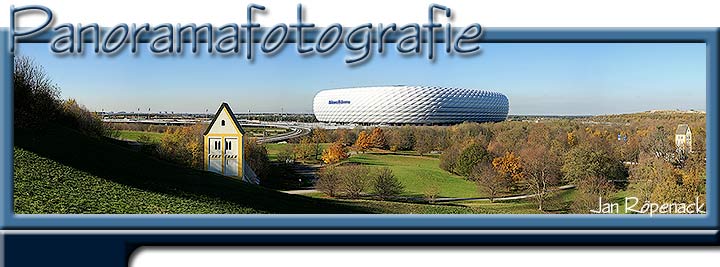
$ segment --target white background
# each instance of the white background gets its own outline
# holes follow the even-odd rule
[[[453,9],[453,25],[460,26],[476,22],[486,27],[720,27],[719,1],[703,0],[651,0],[633,1],[609,0],[597,1],[551,0],[540,1],[526,0],[457,1],[453,0],[416,1],[367,0],[363,1],[330,1],[308,0],[282,1],[160,1],[138,0],[106,1],[9,1],[6,7],[12,5],[42,4],[52,9],[56,17],[55,23],[97,23],[103,26],[112,26],[118,23],[211,23],[219,25],[226,23],[245,23],[247,6],[250,2],[267,6],[267,12],[256,16],[256,21],[266,27],[279,22],[290,23],[295,22],[296,5],[301,2],[306,10],[305,21],[321,26],[338,23],[348,27],[364,23],[425,23],[427,19],[427,8],[430,3],[442,4]],[[143,250],[133,257],[132,266],[208,266],[313,266],[356,267],[397,266],[427,267],[432,266],[590,266],[697,266],[702,263],[716,265],[720,256],[719,249],[683,248],[642,249],[632,248],[523,248],[501,247],[459,248],[354,248],[320,247],[299,249],[266,247],[256,248],[239,247],[206,249],[154,249]],[[38,23],[40,18],[24,16],[19,21],[20,26],[30,27]],[[9,12],[0,12],[0,27],[9,27]]]
[[[340,23],[347,27],[364,23],[385,23],[394,22],[400,25],[413,22],[420,23],[427,21],[427,6],[432,3],[441,4],[452,8],[456,26],[477,22],[486,27],[697,27],[720,26],[718,1],[708,0],[601,0],[580,1],[572,0],[498,0],[470,1],[450,0],[416,1],[367,0],[359,1],[331,1],[309,0],[277,1],[260,0],[252,1],[160,1],[138,0],[106,1],[71,1],[11,0],[7,5],[21,6],[31,4],[41,4],[50,8],[56,14],[56,23],[98,23],[103,26],[113,26],[118,23],[197,23],[211,23],[220,25],[224,23],[243,23],[246,19],[246,7],[250,2],[267,6],[266,14],[255,17],[261,24],[288,23],[296,21],[296,5],[301,2],[306,10],[306,21],[314,23],[318,26]],[[9,12],[0,12],[1,27],[9,27]],[[31,20],[23,21],[21,26],[32,26]]]
[[[395,247],[248,247],[181,248],[172,248],[157,247],[144,249],[131,258],[130,267],[164,266],[171,267],[184,266],[191,267],[219,266],[228,267],[244,266],[263,267],[267,266],[304,267],[447,267],[485,266],[500,267],[540,266],[565,267],[616,267],[694,266],[716,266],[720,257],[720,250],[707,248],[656,248],[652,249],[627,247],[615,248],[592,247],[588,248],[566,247],[553,248],[523,247],[428,247],[401,248]]]

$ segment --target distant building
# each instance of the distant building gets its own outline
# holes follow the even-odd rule
[[[357,87],[340,89],[324,90],[317,93],[313,101],[313,111],[318,121],[333,123],[382,124],[397,125],[414,124],[418,125],[441,124],[456,124],[466,122],[492,122],[503,121],[507,119],[509,110],[509,99],[503,94],[486,90],[433,86],[406,86],[396,85],[391,86]]]
[[[227,176],[236,177],[242,177],[243,181],[256,184],[259,182],[256,176],[243,159],[243,139],[245,133],[228,104],[223,102],[203,135],[204,145],[204,169]]]
[[[692,152],[692,133],[690,127],[686,124],[680,124],[677,128],[675,135],[675,143],[678,151],[688,152],[688,153]]]

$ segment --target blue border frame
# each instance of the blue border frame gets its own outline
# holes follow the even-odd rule
[[[0,222],[3,229],[695,229],[718,230],[718,224],[718,167],[718,61],[720,57],[718,41],[719,28],[621,29],[574,28],[570,29],[556,28],[521,29],[511,28],[486,28],[481,43],[597,43],[707,43],[707,49],[707,205],[707,215],[658,215],[651,217],[644,215],[14,215],[12,206],[13,142],[11,73],[12,69],[7,29],[1,29],[0,44],[3,80],[1,124],[3,128],[1,139],[2,145],[2,184],[1,189],[2,201]],[[46,34],[24,42],[40,43],[49,41]],[[305,35],[309,41],[317,35],[317,31],[312,31]],[[391,36],[387,42],[397,41]],[[295,42],[292,37],[286,42]]]

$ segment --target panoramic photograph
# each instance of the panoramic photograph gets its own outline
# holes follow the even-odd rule
[[[472,57],[440,53],[432,64],[423,58],[386,53],[360,65],[345,65],[342,53],[300,56],[291,48],[246,62],[242,56],[206,54],[155,55],[119,53],[114,55],[81,54],[59,55],[50,53],[46,44],[21,43],[14,56],[13,83],[14,104],[13,207],[15,214],[548,214],[620,214],[628,216],[689,215],[706,213],[706,43],[482,43],[480,54]]]

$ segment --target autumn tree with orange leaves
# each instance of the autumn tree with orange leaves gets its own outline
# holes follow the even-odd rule
[[[358,136],[354,145],[355,150],[363,153],[371,147],[370,137],[365,131],[361,131],[358,135]]]
[[[381,149],[385,148],[386,144],[386,143],[383,130],[380,128],[374,128],[369,136],[368,135],[368,140],[370,144],[370,147]]]
[[[322,152],[322,158],[323,162],[327,164],[331,164],[339,162],[348,157],[346,150],[342,143],[338,142],[333,143]]]
[[[514,152],[509,151],[505,153],[505,155],[493,159],[492,164],[493,168],[499,173],[507,177],[512,179],[513,182],[519,182],[523,180],[523,175],[521,163],[520,158],[516,156]]]

